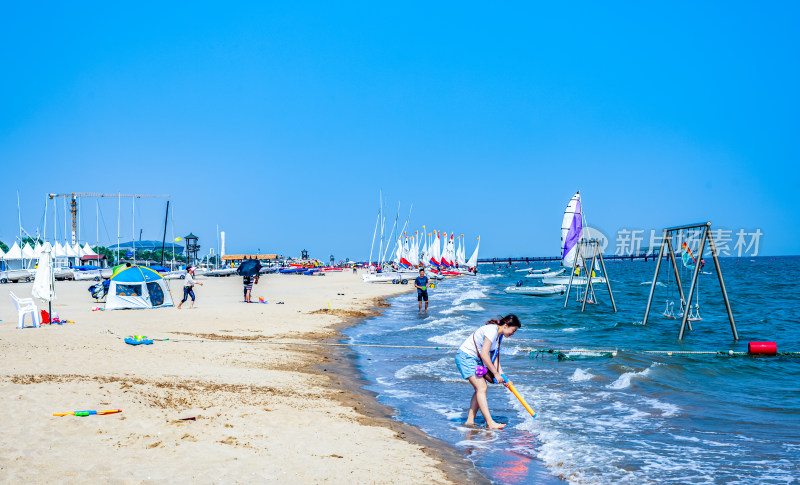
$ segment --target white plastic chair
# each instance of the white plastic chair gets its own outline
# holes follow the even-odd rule
[[[20,329],[24,328],[24,319],[27,314],[30,314],[35,328],[40,327],[40,314],[32,298],[18,298],[13,292],[9,292],[18,312],[18,323],[17,328]]]

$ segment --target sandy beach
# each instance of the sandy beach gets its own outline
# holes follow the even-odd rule
[[[481,479],[467,461],[417,430],[387,418],[388,412],[358,387],[358,373],[343,355],[345,349],[318,344],[338,342],[337,328],[376,313],[386,297],[414,288],[410,286],[364,284],[359,277],[348,272],[319,277],[266,275],[254,289],[253,300],[263,297],[268,303],[243,304],[241,278],[200,278],[195,309],[89,311],[95,304],[86,289],[94,282],[58,282],[54,312],[74,323],[16,330],[16,311],[7,291],[29,298],[32,284],[6,284],[0,303],[0,358],[4,362],[0,386],[0,404],[4,415],[0,425],[0,482],[84,482],[137,483],[153,481],[314,483],[318,482],[393,483],[443,483]],[[124,412],[107,416],[53,417],[53,412],[119,408]],[[128,346],[121,338],[133,334],[168,340],[145,346]],[[169,282],[175,303],[182,297],[182,280]]]

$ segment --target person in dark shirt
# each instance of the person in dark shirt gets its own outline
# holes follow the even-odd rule
[[[425,275],[425,270],[421,268],[419,271],[419,276],[415,280],[415,286],[418,292],[418,296],[419,312],[422,313],[422,303],[424,299],[425,305],[425,313],[427,313],[428,307],[428,294],[427,290],[428,286],[428,279]]]

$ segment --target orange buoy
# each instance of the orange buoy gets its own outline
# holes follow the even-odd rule
[[[773,356],[777,354],[777,346],[775,342],[749,342],[748,347],[748,354],[753,355],[773,355]]]

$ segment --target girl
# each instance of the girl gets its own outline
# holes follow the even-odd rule
[[[190,266],[187,270],[186,275],[184,281],[184,295],[182,301],[178,304],[177,309],[181,309],[182,304],[186,302],[190,295],[192,300],[190,308],[193,308],[195,301],[195,295],[193,289],[195,284],[203,286],[203,283],[196,281],[195,276],[195,268]]]
[[[494,377],[493,381],[507,386],[502,377],[502,368],[499,362],[499,347],[503,337],[508,337],[514,334],[521,324],[517,316],[512,313],[498,320],[493,319],[470,335],[459,348],[455,358],[457,367],[463,378],[467,379],[474,389],[465,425],[474,425],[474,420],[478,410],[482,413],[489,429],[502,429],[506,425],[495,422],[492,418],[488,406],[486,394],[488,386],[483,374],[491,373]]]

